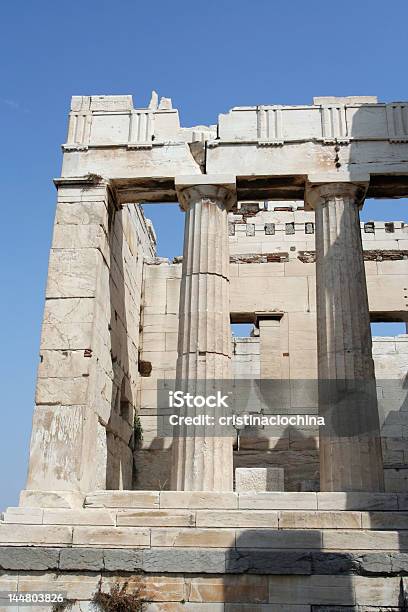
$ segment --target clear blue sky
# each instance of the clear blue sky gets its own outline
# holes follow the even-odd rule
[[[216,123],[218,114],[235,105],[310,103],[316,95],[377,95],[381,101],[408,100],[406,27],[408,20],[407,0],[388,2],[373,0],[332,2],[320,0],[278,2],[273,0],[139,1],[73,0],[69,2],[16,0],[2,3],[0,52],[2,72],[0,84],[2,231],[1,248],[2,296],[1,304],[2,346],[1,354],[0,509],[17,503],[18,492],[24,485],[46,274],[55,203],[55,192],[51,179],[59,175],[61,160],[60,144],[65,141],[67,114],[71,95],[104,94],[133,94],[135,105],[146,106],[152,89],[172,98],[184,125]],[[172,256],[181,252],[182,217],[173,206],[159,214],[156,206],[150,210],[160,237],[160,254]],[[366,216],[375,219],[408,219],[405,203],[381,203],[367,208]]]

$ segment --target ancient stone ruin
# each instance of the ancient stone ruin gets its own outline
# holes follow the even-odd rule
[[[218,125],[183,128],[170,100],[153,95],[149,108],[134,108],[131,96],[73,96],[60,178],[56,178],[57,205],[47,284],[27,485],[21,494],[19,507],[7,509],[0,523],[0,591],[63,591],[73,610],[89,610],[96,592],[125,584],[124,592],[138,592],[145,612],[259,611],[310,612],[408,610],[408,334],[371,339],[370,322],[408,322],[408,224],[385,217],[385,222],[360,222],[359,211],[367,198],[408,198],[408,102],[379,103],[375,97],[315,98],[311,106],[278,106],[236,107],[219,117]],[[326,416],[326,427],[284,424],[271,430],[258,426],[238,427],[231,435],[163,436],[157,395],[163,382],[198,384],[219,380],[256,382],[257,395],[247,401],[251,414],[266,415],[271,404],[263,383],[285,389],[285,415],[305,414]],[[184,251],[172,261],[157,256],[155,231],[148,217],[148,204],[178,202],[185,213]],[[247,324],[247,336],[232,336],[231,324]]]

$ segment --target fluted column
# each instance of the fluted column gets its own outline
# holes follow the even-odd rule
[[[317,185],[309,185],[306,194],[307,203],[315,209],[316,219],[316,274],[319,395],[320,412],[326,418],[326,425],[320,428],[320,478],[322,491],[381,491],[384,487],[378,408],[377,403],[368,300],[361,238],[359,212],[365,193],[365,185],[346,183],[332,183]]]
[[[202,178],[213,184],[188,185],[189,181],[180,179],[178,186],[179,203],[186,212],[181,289],[180,297],[177,375],[177,386],[203,395],[210,380],[231,379],[231,343],[229,289],[229,252],[227,212],[234,202],[234,183],[225,183],[225,176],[222,180]],[[216,437],[210,428],[207,433],[201,429],[197,435],[185,437],[182,430],[173,442],[172,486],[173,490],[233,490],[233,456],[232,441],[230,437]]]

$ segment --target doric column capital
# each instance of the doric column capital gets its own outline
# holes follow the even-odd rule
[[[187,211],[193,203],[203,200],[208,200],[216,202],[222,202],[227,210],[231,209],[236,203],[236,180],[234,175],[192,175],[190,176],[179,176],[175,178],[175,185],[180,206],[183,210]]]
[[[348,198],[353,200],[360,209],[363,205],[368,185],[368,183],[362,182],[328,182],[326,183],[307,183],[305,191],[305,201],[306,207],[315,210],[318,206],[323,205],[328,201],[337,198]]]

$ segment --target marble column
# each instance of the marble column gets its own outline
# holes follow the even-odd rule
[[[177,372],[177,386],[204,395],[206,386],[211,387],[211,380],[231,379],[231,345],[229,285],[228,209],[235,203],[235,180],[231,177],[226,182],[226,177],[184,177],[176,181],[180,205],[186,211],[179,318],[179,330]],[[215,437],[210,428],[208,432],[201,430],[194,436],[186,437],[181,430],[181,437],[175,437],[173,443],[172,490],[216,490],[227,491],[233,489],[233,456],[232,439],[228,437]],[[194,184],[198,182],[208,181],[208,184]]]
[[[320,478],[322,491],[380,491],[384,489],[383,467],[378,409],[376,397],[374,369],[368,300],[360,229],[359,210],[363,202],[366,189],[364,185],[348,183],[328,183],[308,186],[306,193],[306,202],[314,208],[316,217],[316,273],[319,398],[320,411],[326,420],[326,425],[320,428]]]

